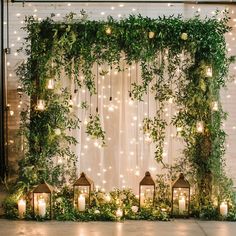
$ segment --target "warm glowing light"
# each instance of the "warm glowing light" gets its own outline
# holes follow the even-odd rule
[[[212,77],[212,67],[206,67],[206,77]]]
[[[214,111],[218,111],[218,102],[217,101],[213,101],[212,104],[212,110]]]
[[[54,89],[54,79],[49,79],[47,85],[47,89],[51,90]]]
[[[43,99],[39,99],[37,102],[37,104],[36,109],[40,111],[46,110],[45,109],[45,101]]]
[[[203,121],[198,121],[196,124],[196,131],[199,133],[203,133],[204,131],[204,125]]]

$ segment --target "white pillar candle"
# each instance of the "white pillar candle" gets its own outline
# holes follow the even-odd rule
[[[85,211],[85,197],[82,195],[80,195],[78,199],[78,210],[81,211]]]
[[[23,218],[26,211],[26,201],[22,199],[21,198],[18,202],[18,209],[19,217],[22,219]]]
[[[227,217],[228,211],[228,206],[226,202],[222,202],[220,205],[220,214],[225,217],[226,215]]]
[[[212,68],[211,67],[207,67],[206,70],[206,76],[208,77],[212,77]]]
[[[118,208],[116,212],[116,216],[119,218],[123,216],[123,212],[122,209]]]
[[[54,79],[49,79],[48,82],[47,88],[52,90],[53,88],[54,90]]]
[[[46,213],[46,203],[44,199],[39,199],[38,202],[38,212],[39,216],[44,217],[45,217]]]
[[[42,111],[45,109],[45,101],[41,99],[40,98],[37,102],[37,110]]]
[[[185,197],[181,197],[179,200],[179,213],[182,214],[183,214],[186,209],[186,202]]]

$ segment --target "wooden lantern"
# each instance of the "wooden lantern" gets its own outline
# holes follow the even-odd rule
[[[190,198],[190,186],[189,182],[185,179],[183,173],[181,173],[178,179],[173,183],[172,188],[172,215],[178,217],[187,217],[189,216]]]
[[[151,176],[150,172],[147,171],[145,174],[144,178],[141,181],[139,185],[139,198],[140,208],[142,207],[146,207],[154,204],[155,192],[155,183]]]
[[[91,192],[93,189],[94,185],[92,180],[91,180],[87,177],[86,176],[84,172],[82,172],[79,179],[74,183],[74,203],[78,210],[80,211],[84,211],[90,206]]]

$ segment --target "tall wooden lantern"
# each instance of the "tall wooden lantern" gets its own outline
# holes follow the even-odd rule
[[[139,199],[140,207],[144,207],[149,206],[154,204],[155,190],[155,183],[151,176],[150,172],[147,171],[145,174],[144,178],[141,181],[139,185]]]
[[[38,216],[42,218],[47,218],[52,219],[52,201],[53,187],[45,182],[43,183],[38,185],[33,191],[33,211],[35,216]]]
[[[189,216],[190,198],[190,186],[189,182],[185,179],[183,173],[181,173],[178,179],[173,183],[172,188],[172,215],[178,217],[187,217]]]
[[[93,190],[94,185],[92,180],[91,180],[87,177],[86,176],[84,172],[82,172],[79,179],[74,183],[74,203],[78,210],[81,211],[86,211],[84,210],[90,206],[91,191]]]

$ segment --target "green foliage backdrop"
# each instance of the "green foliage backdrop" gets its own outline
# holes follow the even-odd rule
[[[160,17],[156,19],[133,15],[118,21],[110,17],[105,21],[98,21],[88,20],[86,13],[82,11],[80,18],[71,12],[62,22],[54,21],[53,17],[40,21],[31,17],[27,18],[25,28],[27,35],[23,49],[27,56],[27,60],[18,68],[17,72],[23,87],[23,91],[32,98],[30,107],[22,113],[22,131],[28,140],[28,148],[24,159],[20,162],[19,185],[22,190],[27,191],[42,180],[46,180],[55,186],[60,188],[68,177],[73,181],[76,175],[75,168],[76,155],[71,151],[70,146],[78,141],[68,134],[67,130],[79,128],[79,119],[70,112],[70,91],[62,88],[61,82],[63,70],[78,90],[85,86],[89,91],[91,96],[96,93],[96,77],[93,73],[92,67],[104,64],[121,71],[129,69],[123,65],[139,64],[142,83],[133,83],[130,93],[133,99],[142,101],[143,97],[149,90],[154,94],[158,107],[154,119],[143,119],[143,132],[149,134],[156,146],[155,159],[169,169],[171,181],[180,170],[187,175],[195,191],[194,198],[194,208],[196,212],[205,215],[204,211],[215,200],[224,200],[233,205],[232,183],[226,176],[224,171],[225,133],[221,126],[226,115],[221,106],[219,93],[221,88],[225,86],[229,65],[233,58],[227,58],[227,52],[224,34],[230,30],[226,13],[220,20],[217,13],[213,18],[200,19],[199,15],[189,19],[184,19],[180,16]],[[178,134],[184,140],[185,146],[183,156],[175,166],[167,166],[162,160],[165,134],[166,122],[163,115],[165,106],[170,99],[178,105],[178,111],[172,119],[172,124],[180,128]],[[90,117],[86,132],[93,137],[101,140],[105,145],[105,132],[100,124],[99,113]],[[38,99],[44,99],[46,103],[46,109],[38,112],[35,108]],[[61,157],[68,161],[65,166],[55,165],[54,157]],[[46,88],[47,81],[51,78],[56,81],[56,87],[53,91]],[[199,120],[203,123],[204,129],[202,133],[197,132],[196,125]],[[158,202],[169,201],[160,197],[166,190],[161,189]],[[206,69],[212,69],[212,76],[207,76]],[[218,109],[212,110],[212,103],[217,103]],[[56,135],[58,129],[62,131],[60,135]],[[87,105],[82,107],[87,110]]]

